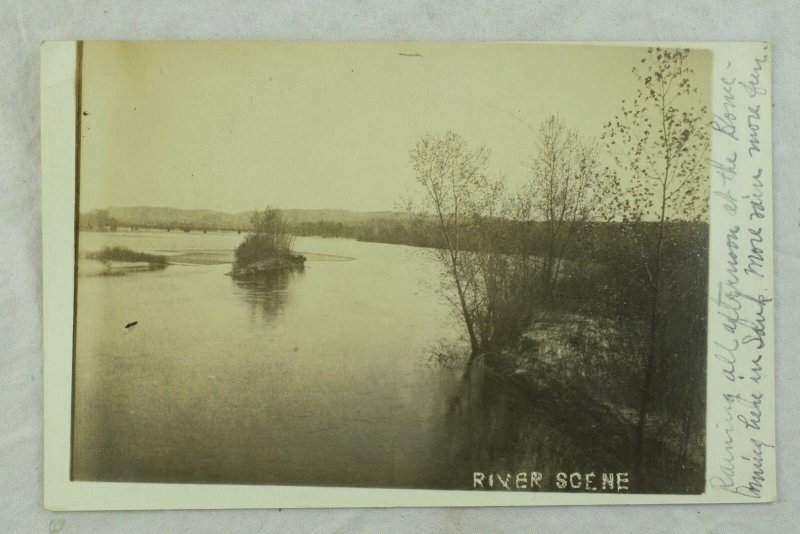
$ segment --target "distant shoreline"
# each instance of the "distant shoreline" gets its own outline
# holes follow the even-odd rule
[[[164,255],[169,265],[213,265],[232,264],[234,260],[234,254],[232,249],[177,249],[160,248],[148,250],[148,252]],[[296,251],[296,253],[305,256],[308,261],[336,261],[340,262],[353,261],[355,257],[327,253]],[[124,227],[114,231],[80,230],[81,233],[107,234],[112,235],[118,232],[122,234],[135,234],[143,232],[169,233],[162,229],[130,230]],[[129,269],[124,269],[125,265],[113,265],[121,270],[135,271],[148,270],[136,268],[139,264],[131,264]],[[239,234],[231,231],[211,231],[212,234]],[[102,263],[96,260],[82,258],[81,264],[90,265],[86,262]],[[329,238],[322,236],[302,236],[306,237],[317,237],[321,239],[344,239],[353,240],[350,238]],[[96,252],[88,249],[82,252]],[[142,265],[147,265],[145,261]]]

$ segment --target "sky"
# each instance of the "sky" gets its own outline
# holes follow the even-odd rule
[[[491,170],[504,175],[511,187],[527,179],[526,160],[535,148],[537,127],[551,113],[559,114],[568,126],[589,137],[599,137],[603,125],[619,112],[621,100],[633,96],[635,79],[630,69],[644,57],[644,49],[635,47],[506,43],[370,43],[129,41],[84,43],[82,74],[81,211],[110,207],[141,206],[210,209],[235,212],[265,207],[313,209],[336,208],[363,211],[392,210],[415,189],[409,151],[423,134],[456,131],[472,146],[485,145],[491,150]],[[711,54],[691,55],[696,71],[710,73]],[[698,76],[700,98],[709,91],[710,76]]]

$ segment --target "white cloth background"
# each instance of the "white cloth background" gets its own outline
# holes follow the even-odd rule
[[[12,532],[220,532],[358,531],[469,532],[634,531],[797,532],[798,470],[798,347],[800,288],[797,279],[800,263],[800,188],[798,184],[798,117],[800,113],[798,66],[800,3],[794,1],[712,0],[634,0],[490,1],[474,2],[424,1],[297,2],[138,0],[133,2],[6,0],[0,4],[0,230],[0,405],[0,531]],[[39,131],[39,43],[51,39],[160,39],[397,39],[536,40],[770,40],[774,48],[774,160],[778,410],[779,504],[746,506],[562,507],[527,509],[441,509],[252,511],[51,513],[42,506],[42,437],[41,274]]]

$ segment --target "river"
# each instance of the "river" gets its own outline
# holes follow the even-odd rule
[[[304,272],[266,282],[242,284],[226,276],[231,264],[176,264],[159,271],[133,272],[120,276],[79,276],[73,433],[73,478],[83,480],[275,484],[415,488],[452,486],[451,474],[456,460],[449,432],[449,403],[457,381],[452,372],[429,363],[427,351],[441,339],[456,340],[462,332],[448,305],[432,289],[438,282],[438,267],[424,250],[403,246],[298,236],[294,249],[310,255]],[[176,254],[232,251],[244,236],[233,233],[80,232],[80,251],[98,250],[104,246],[124,246],[137,251]]]

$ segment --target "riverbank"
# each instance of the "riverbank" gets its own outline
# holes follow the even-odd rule
[[[645,435],[645,456],[637,463],[635,451],[638,416],[634,401],[619,390],[619,382],[607,380],[592,371],[603,365],[607,366],[614,350],[608,339],[613,337],[610,325],[598,319],[572,314],[550,314],[538,319],[514,346],[493,355],[490,361],[482,360],[461,393],[460,412],[469,416],[461,420],[472,451],[465,452],[465,460],[487,472],[542,472],[545,480],[553,480],[558,472],[585,473],[610,471],[630,474],[629,491],[639,493],[702,493],[705,458],[703,437],[686,442],[682,441],[683,431],[665,410],[654,410],[649,417]]]

